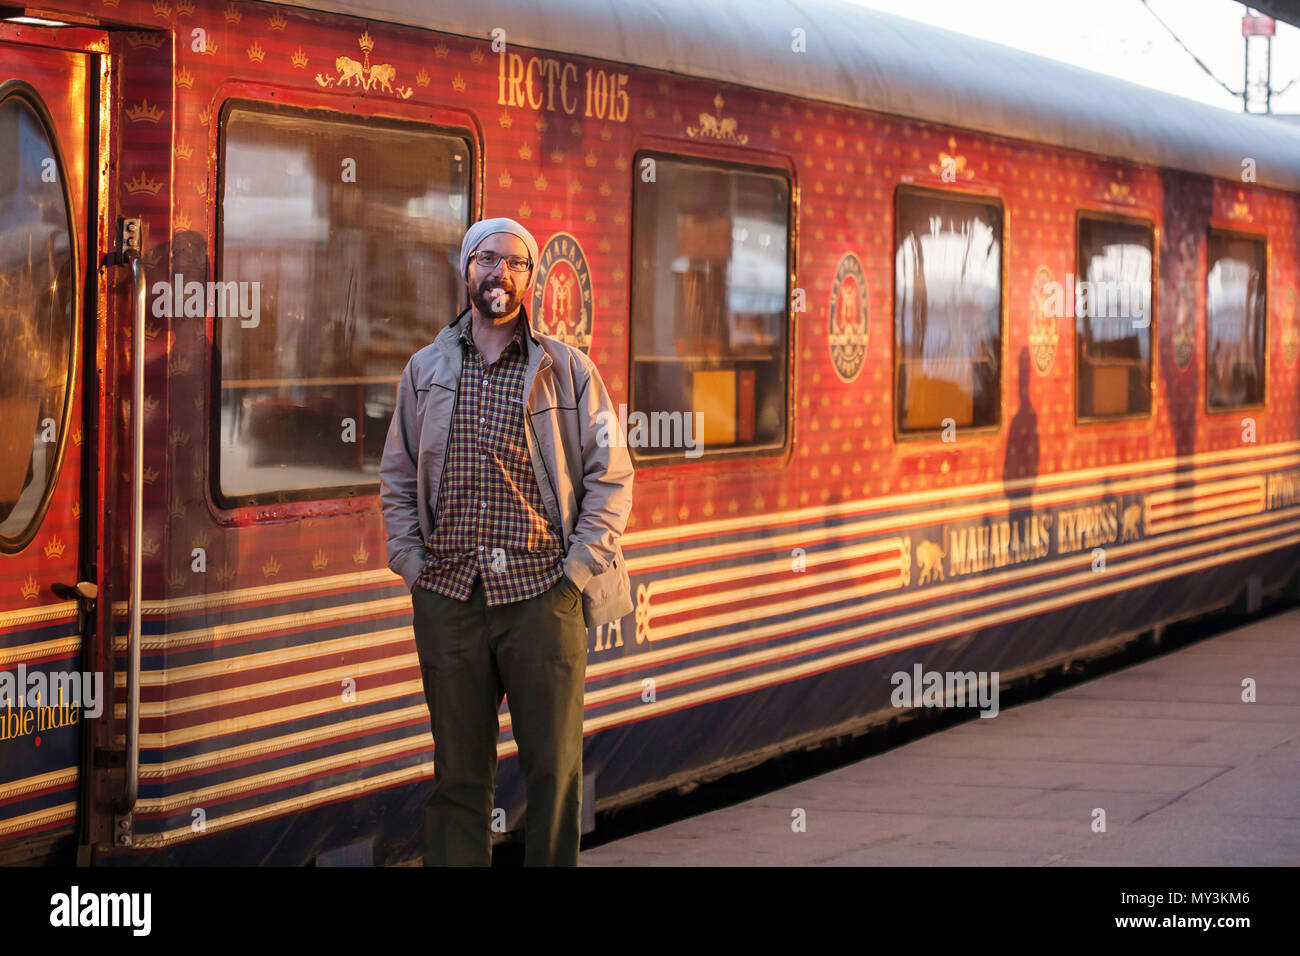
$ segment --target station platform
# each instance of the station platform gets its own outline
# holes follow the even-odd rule
[[[1300,864],[1300,610],[1289,610],[985,718],[978,717],[853,764],[751,800],[589,849],[580,855],[581,866],[934,866],[1256,866]],[[1243,702],[1243,680],[1254,678],[1256,703]],[[807,830],[797,833],[792,825],[797,810],[803,810]],[[1095,829],[1098,808],[1105,813],[1105,832]]]

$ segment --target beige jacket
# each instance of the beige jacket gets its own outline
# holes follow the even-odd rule
[[[619,619],[632,611],[630,582],[619,543],[632,505],[633,466],[625,444],[597,441],[598,424],[618,421],[607,390],[592,360],[578,349],[534,331],[526,312],[520,307],[530,341],[523,391],[526,398],[525,431],[534,472],[548,516],[565,541],[564,573],[581,589],[585,626],[593,627]],[[427,346],[412,356],[402,374],[380,470],[381,500],[387,534],[388,565],[413,589],[426,564],[425,544],[431,534],[462,365],[459,322],[470,321],[468,307]]]

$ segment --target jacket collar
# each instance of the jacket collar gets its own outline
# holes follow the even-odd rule
[[[445,387],[455,389],[458,385],[462,367],[462,351],[460,344],[461,323],[471,321],[471,309],[467,306],[435,339],[434,345],[444,361],[438,363],[432,375],[432,380]],[[527,362],[524,384],[524,396],[531,396],[533,385],[537,374],[554,363],[547,348],[560,349],[566,348],[545,336],[540,338],[535,334],[525,306],[521,304],[521,315],[527,334],[524,341],[533,343],[527,347]]]

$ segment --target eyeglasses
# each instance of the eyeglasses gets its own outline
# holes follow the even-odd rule
[[[484,269],[493,269],[503,257],[499,253],[488,251],[473,253],[470,258],[477,261]],[[517,255],[504,257],[508,268],[514,272],[524,272],[531,268],[532,264],[531,260],[526,257]]]

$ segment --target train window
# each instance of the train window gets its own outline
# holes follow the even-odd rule
[[[946,426],[949,421],[957,427],[996,427],[1000,421],[1001,352],[1002,212],[999,203],[987,199],[901,187],[896,193],[895,314],[895,377],[897,428],[898,433],[932,431]]]
[[[77,295],[70,206],[61,159],[55,144],[52,126],[36,93],[23,84],[11,83],[0,94],[0,412],[0,551],[17,552],[30,543],[48,506],[65,443],[74,368],[73,353]]]
[[[698,459],[702,454],[783,446],[786,433],[791,196],[788,176],[754,168],[677,156],[639,154],[633,168],[641,170],[646,159],[654,159],[655,177],[649,183],[638,173],[634,186],[631,312],[632,379],[627,431],[631,453],[641,458]]]
[[[1266,296],[1266,248],[1263,238],[1212,230],[1208,239],[1208,259],[1206,345],[1206,394],[1208,407],[1225,408],[1262,404],[1265,398]]]
[[[232,304],[216,317],[218,420],[213,424],[214,496],[224,506],[373,492],[401,371],[411,354],[429,343],[457,310],[465,292],[458,275],[459,246],[469,221],[472,160],[468,142],[458,136],[408,124],[243,102],[228,105],[223,119],[218,278]]]
[[[1077,246],[1077,288],[1073,290],[1076,325],[1077,418],[1099,419],[1148,414],[1151,408],[1151,344],[1154,229],[1151,223],[1134,220],[1081,214],[1078,221]]]

